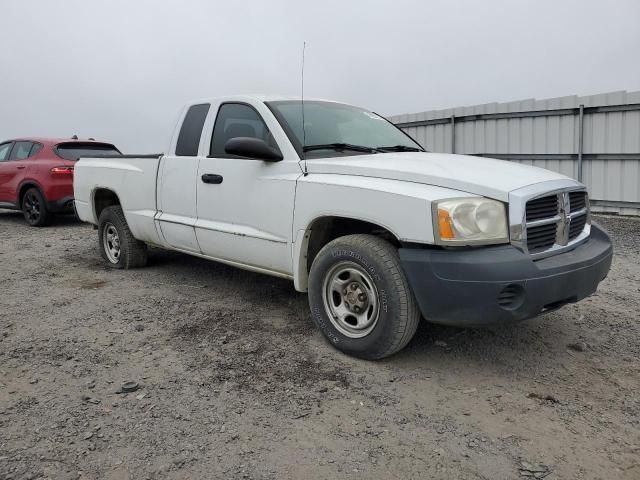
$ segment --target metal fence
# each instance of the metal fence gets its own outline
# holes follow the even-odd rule
[[[392,116],[390,120],[402,128],[428,150],[436,152],[468,154],[502,159],[534,165],[556,171],[580,180],[588,186],[594,211],[640,216],[640,91],[628,92],[622,91],[582,97],[572,96],[542,100],[533,99]]]

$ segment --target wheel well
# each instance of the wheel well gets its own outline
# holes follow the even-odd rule
[[[98,220],[102,211],[109,206],[120,205],[120,201],[116,193],[108,189],[100,188],[102,189],[97,189],[94,193],[93,201],[96,218]]]
[[[31,183],[27,183],[20,187],[19,194],[17,200],[17,204],[21,209],[22,207],[22,203],[24,195],[28,189],[33,188],[35,188],[39,190],[42,195],[42,191],[37,184]],[[44,198],[44,193],[43,196]]]
[[[306,273],[309,272],[316,256],[323,247],[334,239],[347,235],[354,234],[371,234],[385,239],[397,247],[400,247],[400,242],[394,234],[385,228],[370,222],[350,218],[330,216],[316,219],[309,228],[310,233],[310,237],[308,241]]]

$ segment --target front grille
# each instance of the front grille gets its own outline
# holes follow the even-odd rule
[[[552,247],[555,244],[557,235],[557,224],[554,223],[531,227],[527,228],[527,247],[530,252],[534,253],[537,251],[542,251]]]
[[[558,195],[552,195],[535,199],[528,202],[526,208],[526,217],[528,223],[533,221],[552,217],[558,214]]]
[[[555,248],[567,246],[584,232],[588,221],[588,197],[585,191],[565,191],[532,199],[527,202],[525,208],[525,222],[524,229],[526,236],[526,248],[530,254],[540,254]]]
[[[584,229],[587,219],[587,214],[585,213],[571,219],[571,222],[569,228],[569,240],[572,240],[579,236],[579,235]]]
[[[576,212],[583,209],[587,206],[587,196],[585,192],[570,192],[569,197],[570,208],[570,212]]]

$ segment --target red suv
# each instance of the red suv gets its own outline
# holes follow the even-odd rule
[[[110,155],[120,155],[119,150],[112,144],[97,142],[92,139],[86,140],[71,139],[18,139],[0,143],[0,208],[22,210],[28,223],[33,226],[45,226],[55,213],[73,213],[73,178],[74,164],[80,157]]]

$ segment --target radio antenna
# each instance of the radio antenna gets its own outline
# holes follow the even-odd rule
[[[306,147],[306,134],[305,119],[304,96],[304,75],[305,59],[306,41],[303,41],[302,58],[301,85],[301,106],[302,128],[302,133],[303,137],[302,148],[303,172],[304,176],[308,176],[305,147]]]

